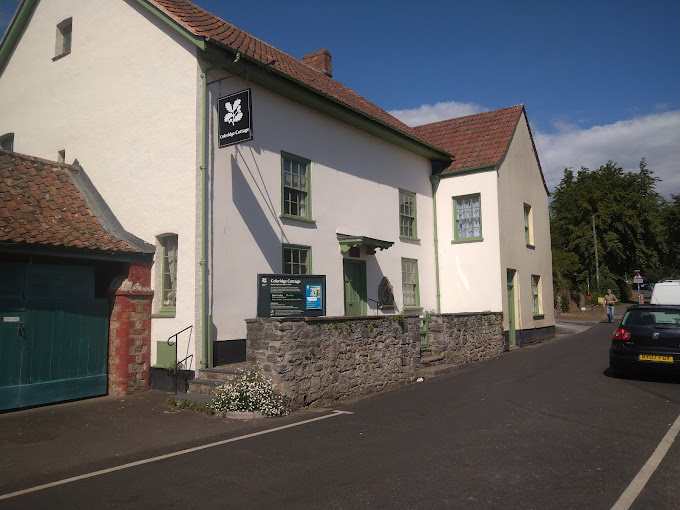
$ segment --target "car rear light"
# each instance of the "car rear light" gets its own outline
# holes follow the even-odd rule
[[[622,328],[617,328],[614,333],[612,339],[615,340],[622,340],[620,341],[630,340],[632,336],[630,332]]]

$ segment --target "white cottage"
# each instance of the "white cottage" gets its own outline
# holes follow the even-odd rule
[[[297,60],[185,0],[123,0],[103,2],[23,0],[0,45],[0,139],[4,148],[47,159],[79,163],[125,231],[157,247],[152,271],[151,364],[163,360],[166,339],[191,326],[179,336],[179,358],[192,354],[196,369],[243,355],[246,319],[257,315],[257,275],[282,273],[326,275],[326,315],[479,311],[505,311],[510,345],[515,331],[536,331],[535,336],[546,336],[554,326],[546,191],[523,107],[513,107],[510,133],[496,159],[458,167],[464,150],[455,138],[437,135],[438,125],[412,129],[332,78],[331,53],[322,50]],[[382,280],[391,282],[395,299],[392,308],[378,292]]]

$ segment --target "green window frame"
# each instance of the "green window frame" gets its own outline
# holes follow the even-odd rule
[[[418,261],[415,259],[401,258],[402,280],[402,287],[403,309],[420,308],[419,287]]]
[[[542,303],[540,289],[541,291],[541,279],[539,275],[532,275],[531,280],[532,295],[533,305],[533,313],[534,317],[542,316]]]
[[[70,53],[72,46],[72,18],[68,18],[57,25],[57,33],[55,55],[57,57]]]
[[[464,195],[453,197],[453,242],[459,242],[482,241],[482,220],[481,197],[480,193]]]
[[[399,234],[401,238],[413,239],[417,239],[417,210],[416,193],[400,189],[399,192]]]
[[[176,309],[177,295],[177,276],[178,254],[178,235],[167,235],[159,238],[161,249],[161,312],[174,312]]]
[[[532,207],[528,204],[524,203],[524,222],[525,238],[526,246],[531,248],[534,246],[533,237],[533,218]]]
[[[312,221],[311,202],[311,161],[307,159],[281,151],[281,176],[282,187],[281,194],[281,217],[305,221]]]
[[[282,252],[282,274],[311,274],[311,247],[307,246],[284,244]]]

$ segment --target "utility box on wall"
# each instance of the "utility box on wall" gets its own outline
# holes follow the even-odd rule
[[[262,274],[258,274],[258,317],[263,318],[282,317],[293,318],[326,316],[326,275],[320,275]]]

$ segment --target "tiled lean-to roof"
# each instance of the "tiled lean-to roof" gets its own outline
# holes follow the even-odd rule
[[[379,121],[415,139],[421,140],[412,128],[342,84],[299,60],[258,39],[186,0],[148,0],[154,5],[195,36],[209,38],[229,47],[262,63],[274,61],[273,68],[293,79],[347,106]]]
[[[149,246],[131,244],[107,231],[89,205],[74,181],[73,175],[82,171],[80,167],[41,159],[0,149],[0,245],[9,243],[26,247],[57,247],[110,252],[141,253],[148,252]]]
[[[500,162],[507,151],[524,108],[522,104],[501,109],[433,123],[416,127],[415,130],[421,138],[453,154],[455,158],[451,165],[446,168],[443,173],[448,173],[462,170],[496,165]]]

